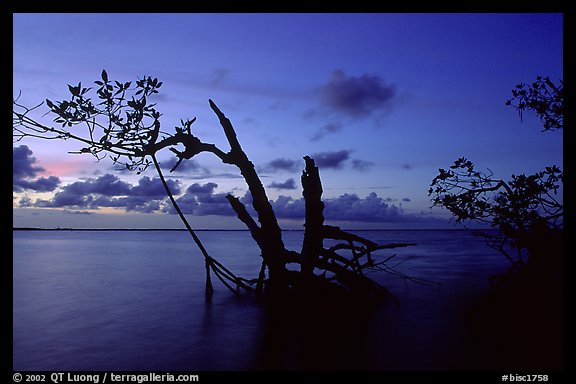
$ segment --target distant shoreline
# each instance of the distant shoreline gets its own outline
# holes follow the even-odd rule
[[[13,231],[109,231],[181,231],[185,232],[188,230],[184,228],[64,228],[47,228],[25,227],[13,227]],[[401,228],[397,229],[342,229],[349,232],[384,231],[466,231],[477,230],[481,228],[454,228],[450,229],[442,228],[422,228],[416,229],[406,228],[404,229]],[[196,229],[193,231],[206,232],[248,232],[248,229]],[[282,232],[303,232],[305,229],[283,229]],[[482,229],[486,231],[491,229]]]
[[[184,228],[180,229],[174,228],[64,228],[46,228],[24,227],[13,227],[13,231],[188,231]],[[195,229],[195,231],[249,231],[244,229]]]

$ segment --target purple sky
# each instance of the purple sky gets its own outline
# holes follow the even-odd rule
[[[321,172],[328,223],[360,228],[428,228],[445,224],[449,216],[441,209],[429,209],[428,186],[440,168],[446,168],[459,157],[465,156],[482,169],[491,168],[496,177],[509,178],[511,174],[535,172],[553,164],[562,165],[562,131],[542,133],[539,119],[527,113],[522,123],[513,109],[504,105],[516,83],[534,81],[539,74],[557,80],[563,77],[563,20],[560,14],[14,14],[13,94],[25,105],[35,105],[46,99],[61,100],[68,97],[68,84],[91,84],[105,68],[111,78],[126,82],[148,74],[164,82],[156,101],[166,131],[183,119],[196,117],[195,132],[201,139],[227,149],[225,137],[207,102],[211,97],[234,124],[241,144],[259,171],[278,216],[286,227],[301,228],[303,209],[300,180],[305,154],[315,158]],[[75,143],[27,139],[14,143],[14,226],[77,227],[181,228],[152,168],[141,175],[116,171],[108,158],[98,163],[90,155],[71,155],[66,152],[81,148]],[[236,168],[222,164],[215,158],[205,154],[183,163],[170,182],[182,206],[195,228],[242,228],[224,197],[228,192],[247,200],[245,184]],[[159,156],[168,170],[173,162],[171,151]]]

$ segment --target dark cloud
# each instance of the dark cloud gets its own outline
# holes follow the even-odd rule
[[[363,171],[367,170],[373,166],[375,164],[372,162],[358,159],[354,159],[353,158],[352,163],[353,168],[358,170]]]
[[[98,207],[94,202],[95,199],[93,195],[85,195],[76,193],[76,191],[69,189],[65,189],[55,194],[52,200],[39,200],[34,204],[39,207],[71,207],[86,208],[97,209]]]
[[[60,191],[56,193],[51,201],[43,203],[53,207],[63,207],[72,206],[84,208],[91,208],[95,209],[99,206],[97,202],[99,199],[101,206],[111,206],[102,203],[103,200],[96,198],[100,195],[107,197],[116,196],[129,195],[131,188],[130,184],[120,180],[119,178],[111,174],[106,174],[97,178],[78,181],[63,187]]]
[[[374,222],[393,222],[402,221],[403,211],[393,204],[389,204],[373,192],[363,199],[354,194],[346,194],[334,199],[325,201],[325,216],[333,220],[359,221]]]
[[[188,187],[185,193],[176,200],[182,212],[186,214],[191,214],[199,216],[211,215],[230,216],[236,215],[226,198],[227,193],[215,193],[215,189],[219,186],[215,183],[210,182],[205,184],[194,183]],[[175,209],[170,205],[166,205],[164,211],[172,214],[176,213]]]
[[[296,199],[286,196],[280,195],[275,201],[271,201],[271,204],[274,210],[277,217],[287,219],[303,219],[305,216],[305,202],[303,198]]]
[[[138,181],[138,185],[130,188],[130,196],[138,196],[153,197],[160,198],[166,196],[166,192],[160,178],[154,178],[152,179],[146,176],[144,176]],[[165,180],[166,181],[171,192],[176,195],[180,193],[180,182],[172,179]]]
[[[342,151],[330,152],[325,152],[317,153],[310,156],[315,160],[316,165],[320,168],[329,169],[327,168],[336,169],[341,169],[343,166],[345,161],[349,159],[350,157],[351,150],[340,150]]]
[[[339,123],[328,123],[318,130],[311,138],[312,141],[317,141],[325,137],[325,136],[337,133],[341,131],[343,126]]]
[[[257,169],[261,172],[275,172],[282,171],[293,172],[297,172],[303,167],[302,162],[284,158],[279,158],[274,160],[273,160],[268,163],[264,166]]]
[[[366,170],[374,164],[371,162],[358,159],[351,159],[350,156],[353,150],[341,150],[339,151],[329,151],[316,153],[311,155],[318,167],[325,169],[342,169],[348,160],[351,160],[352,168],[359,170]],[[292,172],[298,172],[304,168],[304,162],[283,158],[279,158],[269,162],[265,166],[257,168],[259,172],[266,172],[275,173],[281,171]]]
[[[327,199],[323,199],[325,206],[324,215],[327,220],[332,221],[353,221],[377,223],[407,222],[417,220],[414,216],[405,214],[401,208],[386,200],[394,200],[380,198],[374,191],[364,198],[360,198],[355,194],[345,194],[335,198]],[[276,201],[270,201],[278,218],[291,219],[303,219],[305,215],[305,202],[303,198],[295,199],[285,196],[279,196]]]
[[[13,148],[13,191],[18,192],[25,190],[33,190],[39,192],[49,192],[55,190],[61,182],[57,176],[42,177],[37,177],[38,174],[44,171],[43,167],[35,166],[36,158],[32,157],[33,152],[25,145],[21,145]]]
[[[293,190],[297,189],[296,183],[294,179],[293,178],[289,178],[289,179],[283,182],[277,182],[275,181],[268,185],[269,188],[289,190]]]
[[[83,195],[94,193],[95,194],[100,194],[106,196],[111,196],[128,195],[132,187],[130,184],[121,180],[117,176],[110,174],[106,174],[94,179],[91,178],[83,181],[75,182],[64,187],[63,190],[70,194]]]
[[[404,202],[410,202],[411,200],[412,199],[406,197],[401,200]]]
[[[379,197],[376,193],[372,192],[363,199],[354,194],[344,194],[335,198],[324,199],[324,217],[329,221],[352,221],[370,223],[423,223],[428,219],[423,216],[405,214],[401,207],[394,204],[397,199]],[[179,205],[184,213],[200,216],[208,215],[231,216],[236,216],[226,198],[227,193],[217,193],[215,189],[219,186],[215,183],[197,184],[188,187],[185,194],[177,199]],[[305,203],[304,198],[295,199],[288,196],[281,195],[275,200],[269,200],[278,219],[292,219],[303,220],[305,216]],[[252,204],[252,197],[248,191],[240,200],[255,218],[255,214]],[[176,213],[172,206],[165,205],[164,211],[172,214]],[[409,201],[406,197],[403,201]]]
[[[375,113],[385,112],[389,109],[390,105],[396,94],[395,86],[387,83],[377,75],[365,74],[358,76],[348,76],[341,70],[337,70],[332,73],[330,80],[320,90],[321,102],[323,107],[334,111],[339,112],[354,118],[365,117]]]
[[[217,86],[219,85],[228,78],[230,74],[230,70],[223,68],[219,68],[213,71],[213,76],[211,81],[212,85]]]
[[[33,190],[37,192],[49,192],[53,191],[57,188],[60,183],[60,179],[55,176],[50,176],[47,178],[43,177],[33,180],[17,179],[13,179],[13,191],[19,192],[25,189]]]
[[[72,183],[63,187],[55,194],[51,200],[37,200],[33,205],[37,207],[74,207],[88,209],[97,209],[103,207],[123,208],[128,211],[153,212],[159,210],[166,197],[166,193],[160,179],[143,176],[135,187],[111,174],[106,174],[102,176]],[[167,183],[173,194],[180,194],[180,182],[168,178]],[[26,204],[30,206],[30,201],[21,201],[20,205]]]
[[[114,199],[117,207],[126,209],[128,211],[135,211],[145,213],[152,213],[157,211],[161,209],[161,204],[162,200],[156,199],[151,200],[145,197],[131,197],[126,197]]]
[[[255,126],[259,126],[260,124],[256,118],[250,117],[245,117],[247,118],[243,118],[240,122],[242,126],[249,126],[247,125]]]
[[[21,145],[21,146],[13,148],[13,172],[14,176],[20,178],[27,177],[34,178],[39,173],[45,170],[41,167],[32,165],[36,162],[36,158],[32,157],[33,152],[25,145]]]
[[[88,207],[95,209],[101,207],[122,208],[128,211],[133,211],[145,213],[151,213],[159,210],[161,201],[157,199],[151,199],[150,197],[140,196],[110,197],[108,196],[90,196]]]
[[[247,207],[252,205],[253,201],[250,191],[246,191],[244,195],[241,198],[240,196],[240,201]]]

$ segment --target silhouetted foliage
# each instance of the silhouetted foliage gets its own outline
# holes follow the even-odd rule
[[[306,207],[306,217],[304,241],[300,252],[286,249],[278,222],[265,190],[253,164],[242,149],[231,123],[211,99],[209,104],[219,120],[230,147],[226,152],[213,144],[203,142],[191,131],[195,119],[183,120],[170,132],[161,129],[160,113],[150,101],[162,85],[159,79],[145,76],[134,83],[110,80],[107,72],[103,69],[100,80],[94,81],[95,87],[83,87],[81,83],[69,85],[70,99],[61,101],[45,100],[57,126],[46,125],[34,119],[30,113],[43,104],[28,108],[18,103],[18,98],[13,103],[13,134],[16,141],[26,137],[49,139],[74,140],[85,144],[77,153],[93,155],[99,160],[107,156],[124,169],[140,173],[153,164],[172,204],[202,253],[206,267],[206,294],[212,293],[211,273],[231,290],[264,291],[276,293],[299,292],[304,297],[314,292],[346,292],[362,298],[393,298],[389,291],[366,275],[367,271],[384,271],[413,281],[425,283],[425,281],[408,277],[385,264],[395,255],[377,261],[376,251],[412,245],[403,243],[380,245],[335,227],[324,224],[321,183],[318,168],[312,158],[305,156],[306,167],[302,175],[303,194]],[[243,177],[252,196],[252,205],[257,215],[256,221],[240,200],[232,195],[227,196],[233,210],[248,229],[261,251],[262,267],[256,279],[246,279],[235,275],[209,254],[181,211],[165,179],[156,157],[157,152],[167,148],[176,155],[177,160],[171,172],[184,161],[204,152],[212,153],[224,163],[236,166]],[[295,264],[297,268],[287,268],[288,264]],[[91,97],[95,90],[96,98]]]
[[[521,119],[524,111],[534,111],[541,120],[543,124],[543,131],[561,129],[563,128],[563,82],[561,79],[558,84],[554,84],[549,77],[544,77],[538,76],[535,82],[530,85],[522,83],[518,84],[512,91],[513,98],[506,101],[506,105],[511,105],[518,110]]]
[[[561,369],[563,358],[563,254],[563,203],[559,195],[563,182],[563,171],[556,165],[548,166],[543,170],[530,175],[523,174],[513,175],[507,180],[494,177],[491,170],[481,171],[468,159],[460,157],[447,169],[439,169],[439,173],[432,181],[429,191],[434,206],[440,206],[450,210],[457,222],[472,222],[488,224],[492,230],[476,230],[474,234],[485,238],[488,244],[503,254],[511,262],[510,267],[490,279],[490,290],[473,307],[469,313],[472,327],[482,341],[477,347],[482,355],[500,356],[510,363],[504,368],[529,369],[544,367],[548,369]],[[529,87],[521,83],[512,92],[514,98],[506,103],[518,109],[521,117],[524,111],[535,111],[544,124],[544,132],[563,128],[562,110],[563,106],[562,85],[556,86],[547,78],[540,77]],[[543,354],[533,353],[534,349],[547,351]]]
[[[493,172],[489,170],[485,172],[477,170],[475,164],[461,156],[448,170],[440,169],[438,175],[433,179],[428,192],[432,198],[433,206],[440,206],[448,209],[454,216],[457,222],[473,222],[489,224],[496,232],[477,231],[476,234],[485,237],[490,245],[506,256],[512,265],[503,278],[498,276],[493,279],[495,284],[504,283],[517,271],[531,269],[524,266],[546,263],[546,259],[556,277],[561,269],[561,258],[557,254],[561,248],[563,225],[563,204],[558,198],[558,192],[563,182],[563,172],[558,166],[552,165],[532,175],[513,175],[509,181],[493,177]],[[518,103],[513,106],[521,112],[528,110],[536,112],[543,122],[545,131],[563,128],[563,94],[562,85],[556,86],[547,78],[538,77],[537,81],[527,88],[523,83],[519,85],[511,92]],[[509,99],[507,105],[513,105]],[[546,247],[552,252],[545,252]]]

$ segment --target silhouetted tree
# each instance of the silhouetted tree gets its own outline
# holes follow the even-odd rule
[[[543,123],[543,131],[561,129],[563,128],[563,110],[564,106],[563,91],[563,82],[561,79],[558,84],[554,84],[549,77],[538,76],[535,82],[530,85],[522,83],[518,84],[512,91],[513,98],[506,101],[506,105],[512,105],[519,113],[521,120],[523,111],[534,111]]]
[[[203,255],[206,269],[206,294],[212,293],[211,272],[231,290],[265,291],[280,294],[291,292],[304,292],[346,291],[362,297],[392,298],[387,289],[365,275],[365,271],[380,270],[411,279],[386,265],[389,258],[379,262],[373,257],[375,251],[413,245],[404,243],[380,245],[335,227],[324,224],[321,182],[318,169],[313,159],[306,155],[302,181],[306,210],[304,241],[300,252],[286,249],[279,224],[254,165],[241,147],[232,124],[211,99],[209,104],[219,120],[230,148],[226,151],[213,144],[201,141],[191,130],[195,119],[182,120],[172,133],[161,129],[161,114],[151,101],[163,83],[156,78],[146,76],[134,82],[122,82],[110,80],[107,72],[103,69],[100,80],[94,82],[95,88],[85,87],[80,83],[68,86],[70,100],[56,101],[46,99],[45,103],[54,117],[54,125],[46,125],[31,117],[31,112],[44,104],[29,108],[19,103],[17,98],[13,103],[13,134],[16,141],[26,137],[77,141],[84,145],[77,153],[94,155],[99,161],[106,156],[123,168],[140,173],[152,165],[161,179],[170,201]],[[252,217],[242,202],[231,194],[226,197],[240,220],[245,224],[261,251],[262,267],[258,277],[250,280],[235,275],[209,254],[181,211],[166,181],[157,159],[157,152],[168,148],[177,158],[173,171],[183,162],[203,152],[212,153],[224,163],[236,166],[245,180],[252,197],[252,206],[257,215],[257,221]],[[340,241],[330,247],[324,243],[327,239]],[[296,264],[299,268],[287,268],[287,264]],[[95,92],[97,99],[90,96]]]
[[[429,191],[434,206],[440,206],[448,209],[454,216],[457,222],[470,221],[489,224],[496,232],[479,231],[475,233],[488,239],[488,244],[500,251],[511,263],[511,268],[503,278],[495,278],[494,283],[506,283],[512,275],[519,271],[534,271],[541,277],[549,272],[549,278],[560,278],[562,258],[563,204],[558,198],[558,191],[563,182],[563,173],[558,166],[552,165],[532,175],[513,175],[509,181],[493,177],[492,171],[480,172],[470,160],[461,157],[447,170],[439,168],[439,173],[432,181]],[[535,111],[544,124],[544,131],[563,129],[563,83],[555,84],[547,77],[539,77],[531,86],[520,84],[512,91],[513,97],[505,103],[514,106],[521,114],[525,111]]]

